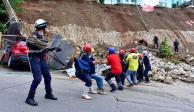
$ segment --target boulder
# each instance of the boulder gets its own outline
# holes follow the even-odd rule
[[[173,79],[170,77],[168,76],[164,78],[164,83],[169,84],[173,84]]]

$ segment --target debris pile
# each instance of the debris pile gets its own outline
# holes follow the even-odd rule
[[[194,83],[194,66],[192,66],[184,62],[177,64],[175,64],[166,60],[159,58],[155,56],[150,53],[149,56],[150,54],[150,59],[152,66],[152,72],[151,70],[150,75],[152,80],[162,82],[168,84],[173,84],[173,82],[177,80],[177,79],[182,81],[190,83]]]

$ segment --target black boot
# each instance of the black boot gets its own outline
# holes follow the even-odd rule
[[[30,105],[33,106],[38,106],[38,104],[34,99],[35,93],[29,93],[27,98],[25,102],[25,103]]]
[[[110,86],[111,88],[110,92],[113,92],[117,90],[117,89],[114,83],[113,82]]]
[[[118,88],[119,90],[123,90],[123,86],[119,86]]]
[[[57,100],[57,96],[56,98],[52,93],[53,92],[47,92],[45,96],[46,99],[55,100]]]

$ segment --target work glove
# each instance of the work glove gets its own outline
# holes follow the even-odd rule
[[[46,48],[42,51],[46,52],[50,52],[55,50],[54,46],[53,48]]]
[[[58,52],[62,51],[62,49],[58,47],[55,47],[55,51]]]

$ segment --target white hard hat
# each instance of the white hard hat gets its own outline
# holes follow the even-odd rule
[[[46,28],[47,26],[47,21],[46,21],[42,19],[37,19],[35,22],[35,26],[34,24],[35,28]]]

